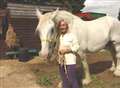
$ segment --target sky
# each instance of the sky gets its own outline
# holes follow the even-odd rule
[[[115,17],[117,17],[120,10],[120,0],[86,0],[84,4],[85,4],[85,7],[80,11],[87,12],[92,12],[105,13],[108,15]]]

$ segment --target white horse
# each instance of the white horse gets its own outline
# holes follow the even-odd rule
[[[78,17],[64,10],[58,10],[51,12],[50,12],[43,14],[37,9],[36,12],[39,20],[38,25],[36,31],[38,33],[41,40],[41,50],[39,53],[41,56],[48,57],[49,54],[53,54],[51,53],[54,47],[53,45],[56,41],[55,37],[56,38],[58,31],[56,28],[56,26],[59,20],[63,19],[67,21],[69,25],[70,32],[74,33],[77,37],[79,41],[80,47],[79,52],[78,52],[82,60],[82,63],[85,75],[84,75],[85,77],[82,82],[84,83],[82,84],[87,84],[91,82],[91,79],[88,65],[86,59],[86,54],[88,51],[91,52],[95,52],[100,50],[104,48],[106,48],[106,46],[107,46],[111,47],[109,49],[113,57],[113,61],[111,69],[116,76],[120,76],[120,22],[115,18],[114,18],[107,16],[102,17],[92,21],[84,21]]]

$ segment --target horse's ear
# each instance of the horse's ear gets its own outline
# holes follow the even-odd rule
[[[51,17],[53,19],[57,14],[59,10],[59,8],[57,8],[53,13]]]
[[[38,18],[41,18],[42,17],[42,13],[40,12],[38,8],[36,8],[36,14]]]

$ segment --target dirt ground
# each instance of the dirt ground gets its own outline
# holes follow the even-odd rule
[[[60,81],[60,78],[58,72],[58,67],[56,62],[46,63],[42,62],[40,58],[37,57],[27,62],[21,62],[16,59],[0,59],[0,88],[56,88],[56,87]],[[90,84],[86,86],[82,86],[81,88],[120,88],[120,77],[115,77],[109,70],[109,69],[111,65],[111,55],[107,52],[105,53],[101,52],[103,53],[90,54],[86,55],[88,56],[88,60],[87,58],[89,64],[91,75],[93,80]],[[78,64],[78,74],[81,74],[79,75],[80,77],[82,72],[80,68],[80,63],[79,63]],[[78,61],[79,62],[79,59]]]
[[[42,88],[44,87],[40,87],[37,83],[36,85],[36,80],[35,82],[36,79],[33,73],[29,67],[29,64],[25,63],[22,63],[17,60],[0,60],[0,88]]]

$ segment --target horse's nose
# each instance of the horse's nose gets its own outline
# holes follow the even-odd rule
[[[47,58],[48,57],[48,53],[46,52],[42,53],[41,51],[39,54],[39,56],[41,56],[43,58]]]

